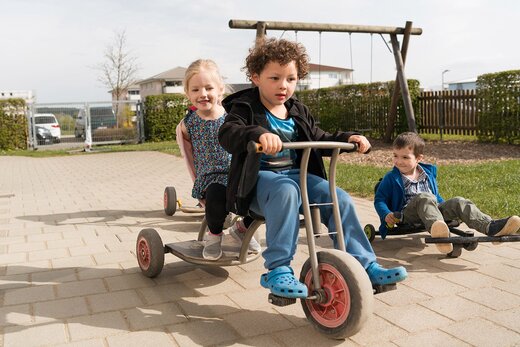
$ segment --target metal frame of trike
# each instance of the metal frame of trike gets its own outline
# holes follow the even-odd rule
[[[302,307],[308,320],[317,330],[332,338],[344,338],[359,332],[373,310],[373,294],[388,290],[395,289],[395,285],[374,287],[362,265],[352,256],[346,250],[336,190],[336,167],[340,150],[351,152],[358,148],[355,144],[336,142],[297,142],[283,144],[283,149],[303,150],[300,166],[300,188],[309,255],[301,270],[300,279],[309,289],[309,295],[301,300]],[[263,223],[263,219],[254,219],[245,235],[241,245],[225,250],[226,242],[222,242],[224,256],[214,262],[202,258],[202,241],[207,229],[205,220],[201,223],[197,240],[172,243],[163,245],[159,233],[154,229],[142,229],[138,236],[136,246],[137,259],[142,272],[145,276],[153,278],[161,272],[164,262],[164,253],[170,253],[185,261],[196,264],[218,266],[227,266],[244,264],[259,257],[260,253],[252,254],[248,252],[249,241],[259,226]],[[329,185],[331,201],[326,203],[309,204],[307,180],[309,157],[312,149],[322,150],[326,149],[332,152],[329,168]],[[336,230],[338,249],[318,251],[314,240],[320,229],[319,206],[331,206]],[[295,303],[297,299],[278,296],[270,292],[268,299],[270,303],[279,306],[284,306]],[[251,141],[248,145],[248,158],[256,160],[258,145]]]

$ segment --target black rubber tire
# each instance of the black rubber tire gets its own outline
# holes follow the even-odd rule
[[[169,216],[173,216],[175,214],[177,207],[177,197],[175,188],[170,186],[165,188],[164,193],[163,200],[164,198],[164,210],[165,214]]]
[[[365,235],[366,235],[370,243],[372,243],[374,240],[376,235],[376,231],[374,226],[371,224],[367,224],[364,228]]]
[[[155,277],[160,274],[164,265],[164,258],[165,250],[160,236],[155,229],[144,229],[139,232],[136,244],[136,250],[137,260],[143,274],[148,277],[151,278]]]
[[[301,303],[306,316],[316,330],[330,338],[343,339],[357,333],[372,314],[374,305],[373,291],[371,283],[365,270],[357,260],[349,254],[338,250],[325,250],[317,253],[319,267],[322,286],[327,285],[330,289],[333,285],[329,286],[327,280],[334,284],[340,283],[337,294],[346,296],[342,299],[347,299],[350,308],[345,308],[346,303],[339,300],[336,303],[336,295],[332,294],[331,302],[324,305],[318,304],[311,300],[302,299]],[[300,282],[305,283],[309,288],[309,295],[312,295],[312,274],[310,258],[304,263],[300,276]],[[338,319],[332,320],[327,317],[329,312],[341,315]],[[343,285],[347,286],[346,290],[340,290]],[[337,272],[332,275],[331,270]],[[344,309],[345,314],[340,312]]]
[[[478,242],[471,242],[463,244],[464,249],[468,251],[474,251],[478,246]]]
[[[452,258],[457,258],[462,254],[462,250],[463,246],[459,244],[453,244],[453,249],[449,254],[448,252],[447,257]]]

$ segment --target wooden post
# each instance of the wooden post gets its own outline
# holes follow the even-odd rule
[[[402,93],[405,111],[407,116],[408,122],[408,129],[413,132],[417,132],[415,121],[413,108],[409,91],[406,78],[404,73],[404,69],[403,62],[396,33],[390,35],[395,60],[397,69],[397,73],[400,86]]]
[[[396,76],[388,117],[386,131],[384,137],[384,142],[391,142],[392,138],[392,134],[394,130],[396,117],[397,117],[397,109],[399,98],[400,88],[398,76]],[[403,62],[403,68],[405,64],[407,52],[411,29],[412,29],[412,22],[407,20],[403,36],[403,41],[401,49],[401,53]]]
[[[263,44],[265,40],[266,30],[266,22],[264,22],[260,21],[256,23],[256,34],[255,47],[257,47],[262,44]]]

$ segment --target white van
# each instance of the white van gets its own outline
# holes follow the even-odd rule
[[[45,128],[49,130],[51,134],[53,142],[58,143],[61,141],[61,129],[57,119],[54,114],[50,113],[35,113],[34,116],[34,121],[36,126]]]

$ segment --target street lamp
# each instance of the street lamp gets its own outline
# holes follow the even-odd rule
[[[444,90],[445,89],[444,78],[444,74],[450,71],[450,70],[447,69],[443,71],[442,74],[442,81],[441,90]]]

